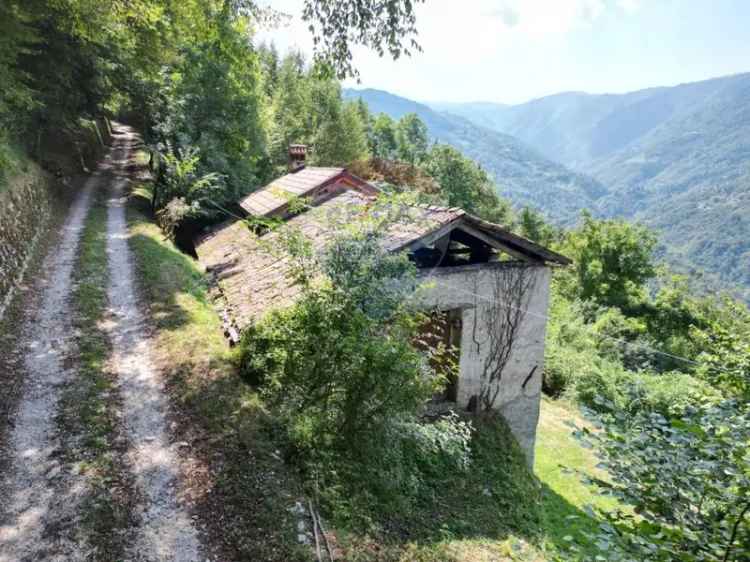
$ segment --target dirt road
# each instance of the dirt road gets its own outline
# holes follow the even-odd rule
[[[138,300],[125,216],[128,160],[137,137],[128,127],[116,126],[112,149],[75,197],[57,244],[45,259],[42,269],[44,275],[19,327],[21,344],[26,350],[23,368],[23,389],[17,410],[10,418],[7,454],[9,468],[0,481],[0,562],[97,560],[95,545],[80,544],[77,531],[84,514],[82,500],[89,488],[83,461],[61,453],[70,437],[55,423],[65,385],[76,384],[77,351],[73,331],[71,297],[74,267],[77,262],[81,235],[95,193],[107,193],[107,254],[110,282],[107,293],[111,321],[108,327],[112,352],[108,366],[117,378],[121,420],[127,440],[126,469],[131,472],[138,491],[132,528],[115,530],[130,538],[124,559],[148,562],[164,561],[189,562],[206,560],[188,509],[179,502],[179,454],[171,441],[167,421],[168,404],[161,380],[149,357],[148,331]]]

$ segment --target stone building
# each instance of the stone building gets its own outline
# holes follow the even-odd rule
[[[417,297],[420,307],[431,313],[432,322],[427,334],[453,347],[459,369],[442,398],[454,402],[459,410],[490,407],[501,411],[531,464],[539,412],[551,267],[570,264],[568,259],[497,225],[481,220],[457,208],[412,205],[401,208],[399,218],[388,226],[384,242],[390,252],[408,252],[425,282]],[[196,241],[196,252],[203,266],[214,276],[224,298],[227,335],[233,338],[271,308],[291,304],[300,291],[289,278],[289,260],[277,251],[281,246],[279,230],[253,231],[245,221],[234,220],[224,223]],[[274,218],[298,229],[316,248],[322,249],[341,223],[373,210],[378,189],[340,168],[317,168],[294,162],[293,171],[239,202],[239,206],[253,219]],[[305,199],[305,210],[294,209],[298,197]]]

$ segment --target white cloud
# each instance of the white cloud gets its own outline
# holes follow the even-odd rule
[[[552,33],[565,33],[580,27],[587,27],[605,11],[605,5],[604,0],[502,0],[498,2],[492,2],[493,7],[485,13],[497,20],[507,30],[511,30],[533,35],[540,35]]]

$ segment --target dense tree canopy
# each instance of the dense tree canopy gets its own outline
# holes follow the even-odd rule
[[[586,300],[591,299],[602,305],[624,307],[637,303],[643,299],[645,288],[644,283],[656,275],[653,252],[656,244],[655,234],[645,228],[617,220],[602,221],[596,220],[589,214],[584,214],[581,226],[569,234],[564,248],[574,261],[575,283],[580,297]]]

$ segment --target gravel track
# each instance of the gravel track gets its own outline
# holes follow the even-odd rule
[[[6,450],[8,471],[0,477],[0,562],[71,562],[97,560],[95,546],[78,543],[82,503],[91,487],[78,462],[64,462],[64,452],[74,450],[74,437],[60,430],[56,421],[65,387],[76,382],[76,351],[71,302],[73,271],[78,259],[80,240],[95,190],[107,190],[107,249],[110,284],[107,290],[109,304],[107,330],[113,347],[108,367],[116,375],[121,417],[127,442],[125,469],[132,472],[137,490],[136,526],[118,530],[128,538],[125,562],[203,562],[206,558],[188,510],[179,500],[180,460],[167,428],[168,403],[163,383],[150,358],[147,324],[138,300],[125,211],[126,203],[127,167],[138,136],[129,128],[118,124],[109,154],[75,197],[63,225],[58,242],[44,259],[41,269],[43,276],[19,327],[19,349],[23,351],[23,385],[17,410],[8,421],[11,425]]]
[[[126,203],[125,188],[127,181],[124,172],[111,183],[108,205],[108,242],[107,247],[111,282],[108,291],[110,313],[113,323],[109,330],[113,348],[111,368],[117,376],[119,390],[122,400],[122,418],[129,443],[129,449],[126,458],[143,501],[138,509],[141,519],[129,552],[129,559],[147,562],[165,561],[188,562],[206,560],[201,555],[201,547],[189,513],[178,499],[179,458],[167,430],[167,399],[162,381],[150,358],[147,325],[138,301],[125,212]],[[129,127],[117,126],[117,141],[123,148],[119,153],[118,168],[124,168],[130,156],[130,148],[136,141],[136,134]]]
[[[63,387],[74,379],[74,371],[68,367],[69,359],[75,356],[72,329],[70,299],[73,267],[76,263],[81,234],[91,204],[92,192],[101,187],[111,162],[109,154],[76,196],[61,230],[59,243],[45,258],[41,270],[46,277],[39,280],[39,291],[26,311],[21,327],[20,348],[24,350],[23,368],[25,376],[18,409],[9,421],[12,425],[8,442],[9,468],[0,485],[0,562],[48,561],[57,560],[73,561],[86,559],[87,546],[76,544],[74,537],[78,514],[76,509],[87,489],[86,479],[75,466],[65,466],[60,459],[64,439],[58,433],[55,420]]]

